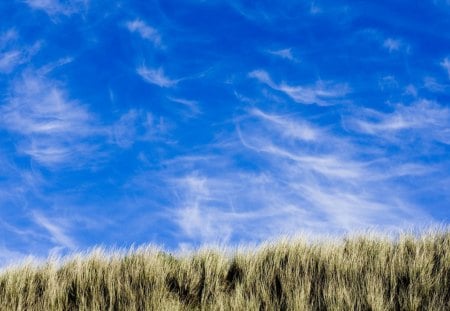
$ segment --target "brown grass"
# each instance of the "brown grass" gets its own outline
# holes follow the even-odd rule
[[[61,262],[51,260],[39,265],[28,264],[8,269],[0,274],[0,310],[381,310],[450,310],[450,232],[440,232],[416,237],[406,234],[395,240],[373,236],[362,236],[311,243],[295,240],[271,243],[252,250],[238,250],[229,255],[217,250],[200,250],[192,254],[175,256],[151,247],[141,248],[125,253],[106,253],[98,249],[85,256],[74,256]]]

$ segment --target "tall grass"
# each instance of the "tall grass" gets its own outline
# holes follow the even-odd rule
[[[96,250],[85,256],[80,255],[67,259],[60,263],[52,260],[40,265],[29,264],[8,269],[0,274],[0,310],[450,310],[450,232],[439,232],[418,237],[404,235],[395,240],[373,236],[361,236],[311,243],[297,240],[283,241],[268,244],[252,250],[239,250],[229,254],[216,250],[200,250],[195,253],[175,256],[151,247],[137,249],[126,253],[109,254]]]

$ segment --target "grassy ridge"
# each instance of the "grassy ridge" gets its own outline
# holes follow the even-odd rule
[[[39,266],[26,265],[7,270],[0,274],[0,310],[264,310],[450,310],[450,232],[441,232],[417,237],[406,235],[395,241],[377,237],[363,236],[325,242],[309,243],[298,241],[281,242],[269,244],[252,251],[238,251],[231,256],[215,250],[202,250],[190,255],[174,256],[153,248],[143,248],[121,255],[105,255],[98,250],[87,256],[73,257],[58,265],[53,260]]]

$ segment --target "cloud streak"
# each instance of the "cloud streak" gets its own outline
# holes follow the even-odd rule
[[[182,98],[174,97],[169,96],[168,99],[173,102],[181,105],[189,109],[189,110],[193,116],[195,116],[201,113],[201,111],[199,107],[199,103],[196,101]]]
[[[17,50],[14,50],[6,52],[0,54],[0,72],[4,73],[8,73],[12,71],[16,66],[24,62],[23,57],[21,52]]]
[[[68,235],[66,231],[61,224],[57,224],[57,222],[61,222],[61,219],[56,219],[52,220],[42,214],[42,213],[36,211],[32,214],[32,218],[36,224],[43,228],[50,234],[50,238],[52,242],[59,246],[61,246],[70,250],[75,250],[77,243]]]
[[[349,93],[349,87],[344,84],[338,84],[330,82],[318,81],[315,85],[303,86],[293,86],[283,82],[279,83],[275,83],[267,72],[263,70],[256,70],[249,73],[249,77],[253,78],[275,90],[282,92],[298,103],[305,104],[316,104],[322,106],[326,106],[334,104],[340,100],[338,99],[343,99],[345,95]]]
[[[154,123],[154,118],[151,113],[141,110],[132,109],[121,116],[119,120],[112,125],[112,134],[114,143],[118,145],[119,147],[127,149],[133,146],[134,143],[138,141],[151,141],[156,139],[156,134],[162,135],[164,130]]]
[[[162,68],[155,69],[144,67],[146,66],[142,66],[138,68],[137,69],[137,74],[146,82],[150,84],[156,85],[162,88],[167,88],[175,86],[178,82],[178,80],[175,80],[170,78],[166,76]]]
[[[447,58],[444,58],[442,62],[440,64],[447,72],[449,78],[450,80],[450,60],[447,56]]]
[[[404,43],[400,40],[399,39],[387,38],[383,43],[383,47],[389,51],[390,53],[399,51],[404,45]]]
[[[425,177],[432,173],[432,169],[418,162],[405,162],[400,158],[391,159],[382,151],[367,158],[367,149],[351,139],[334,135],[328,129],[309,122],[297,116],[276,114],[253,107],[235,119],[236,129],[234,139],[220,140],[189,156],[176,158],[163,165],[168,168],[158,173],[159,179],[171,190],[171,198],[166,198],[172,207],[167,209],[168,219],[177,225],[180,231],[176,239],[184,245],[192,243],[236,243],[243,239],[247,242],[258,242],[275,236],[305,232],[320,234],[325,226],[328,233],[341,233],[375,226],[391,230],[426,221],[432,223],[432,218],[413,204],[406,188],[398,180],[410,176]],[[240,165],[236,167],[234,159],[241,159]],[[245,236],[239,233],[245,230]]]
[[[269,50],[268,53],[281,58],[289,60],[289,61],[298,62],[299,60],[293,55],[292,50],[291,48],[285,48],[287,49],[273,50],[274,51]]]
[[[55,82],[37,74],[26,72],[20,78],[13,82],[10,93],[1,108],[0,126],[14,134],[18,135],[18,148],[20,152],[29,156],[38,162],[49,167],[67,164],[83,163],[82,159],[88,157],[98,148],[91,142],[93,138],[104,135],[103,130],[95,125],[95,119],[85,106],[81,105],[78,101],[69,99],[65,91]]]
[[[38,42],[30,46],[23,46],[18,43],[19,35],[15,29],[9,29],[0,36],[0,73],[9,74],[13,72],[18,66],[23,64],[29,61],[33,55],[39,51],[41,44]]]
[[[89,0],[70,0],[62,2],[58,0],[24,0],[32,9],[45,11],[48,15],[52,16],[61,14],[62,15],[70,15],[79,12],[82,8],[87,6]]]
[[[128,30],[132,33],[137,33],[142,38],[150,41],[156,46],[161,46],[161,37],[158,31],[154,28],[148,25],[140,19],[135,19],[137,20],[130,21],[126,23],[126,26]]]
[[[448,127],[450,123],[450,110],[432,101],[422,99],[409,105],[397,104],[393,112],[389,113],[385,113],[370,109],[363,110],[357,115],[347,119],[347,125],[351,128],[355,130],[366,134],[373,135],[390,140],[403,137],[412,137],[412,135],[424,141],[438,141],[446,144],[450,144],[450,131]]]

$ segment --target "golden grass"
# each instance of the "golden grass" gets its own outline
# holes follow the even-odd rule
[[[229,255],[218,250],[205,249],[189,254],[175,256],[151,247],[141,248],[125,253],[106,254],[98,249],[85,256],[74,256],[59,263],[53,259],[39,265],[27,264],[6,270],[0,274],[0,310],[381,310],[450,310],[450,232],[441,232],[414,237],[406,234],[395,240],[370,235],[311,243],[297,240],[283,241],[268,244],[252,250],[238,250]]]

